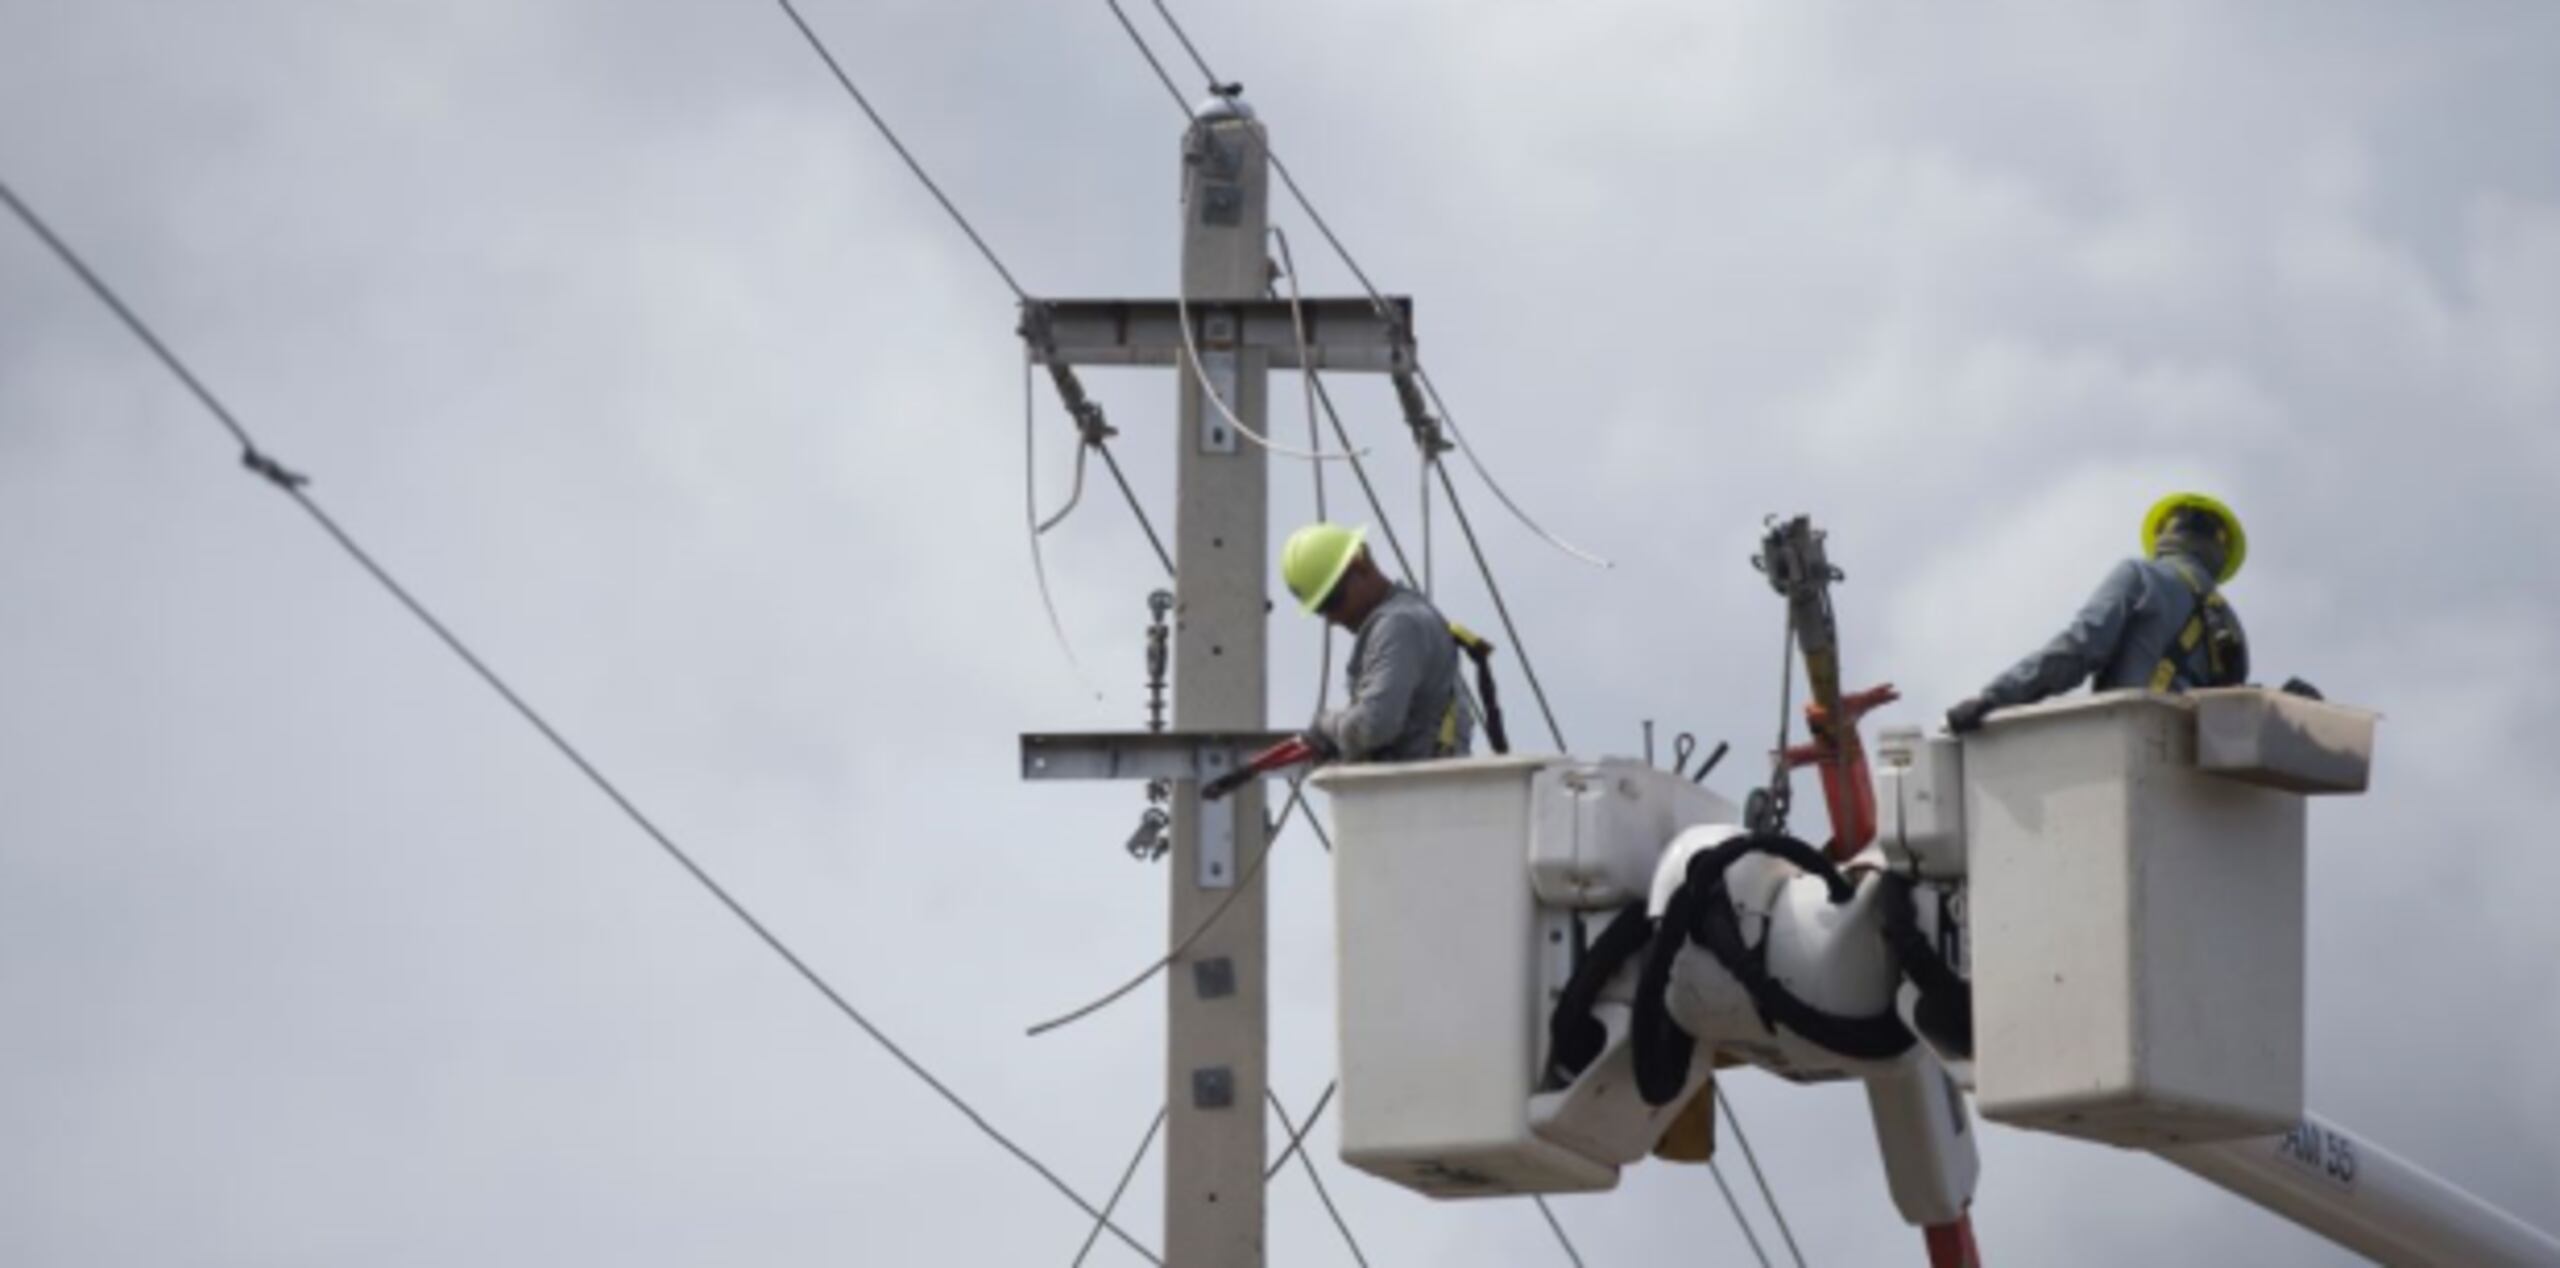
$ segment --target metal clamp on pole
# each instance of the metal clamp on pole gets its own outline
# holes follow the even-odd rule
[[[1025,780],[1115,780],[1217,782],[1243,770],[1253,755],[1268,752],[1297,738],[1289,732],[1196,733],[1156,732],[1024,734],[1021,738],[1021,771]],[[1200,847],[1196,883],[1203,890],[1233,887],[1237,874],[1233,801],[1203,798],[1200,808]]]

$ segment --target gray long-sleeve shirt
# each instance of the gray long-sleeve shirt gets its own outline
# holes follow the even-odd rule
[[[1473,726],[1469,710],[1460,702],[1459,651],[1445,618],[1419,593],[1399,584],[1365,619],[1357,632],[1347,668],[1349,700],[1319,717],[1312,729],[1345,761],[1408,761],[1467,754],[1471,746]],[[1440,740],[1455,708],[1455,749],[1445,749]]]
[[[1982,696],[1998,707],[2027,703],[2069,691],[2086,679],[2096,691],[2148,686],[2155,668],[2172,650],[2203,592],[2212,589],[2211,579],[2196,562],[2173,554],[2154,559],[2128,559],[2112,570],[2068,626],[2040,651],[2030,654],[1986,687]],[[2182,691],[2202,684],[2206,676],[2204,648],[2177,657],[2180,666],[2171,688]]]

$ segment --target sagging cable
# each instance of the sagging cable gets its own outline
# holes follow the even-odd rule
[[[1079,441],[1075,453],[1071,490],[1067,502],[1054,514],[1039,522],[1034,535],[1044,535],[1068,517],[1080,503],[1084,488],[1088,451],[1107,449],[1107,441],[1118,433],[1107,422],[1099,406],[1083,398],[1080,389],[1068,399],[1069,409],[1079,433]]]
[[[1080,439],[1073,487],[1067,504],[1056,514],[1034,525],[1035,537],[1062,522],[1080,502],[1083,489],[1086,449],[1098,454],[1168,577],[1176,574],[1173,558],[1121,469],[1107,442],[1119,433],[1109,425],[1100,405],[1090,398],[1073,368],[1060,360],[1052,337],[1050,308],[1044,301],[1025,299],[1017,332],[1025,341],[1030,360],[1044,365],[1062,404],[1077,427]]]
[[[1279,832],[1303,803],[1305,773],[1291,780],[1289,801],[1266,835],[1263,848],[1254,855],[1225,897],[1188,933],[1170,949],[1122,985],[1076,1009],[1026,1028],[1026,1035],[1036,1037],[1085,1018],[1126,997],[1177,960],[1213,928],[1239,898],[1256,883],[1274,847]],[[1308,821],[1312,827],[1317,824],[1310,810]]]
[[[1036,389],[1030,364],[1026,359],[1024,377],[1025,496],[1024,505],[1029,545],[1037,590],[1056,644],[1081,688],[1096,701],[1104,700],[1104,694],[1092,681],[1082,666],[1064,629],[1046,572],[1040,537],[1045,530],[1038,513],[1036,471]]]
[[[1367,451],[1359,449],[1330,452],[1304,450],[1272,440],[1243,422],[1236,412],[1207,375],[1195,335],[1188,300],[1177,292],[1176,301],[1188,366],[1204,397],[1236,432],[1260,448],[1272,453],[1307,461],[1349,461],[1366,455]]]
[[[1522,508],[1493,476],[1455,422],[1427,371],[1416,361],[1416,375],[1456,446],[1479,478],[1511,515],[1536,536],[1559,551],[1588,564],[1605,570],[1615,568],[1612,561],[1579,547],[1548,530]],[[1373,297],[1380,312],[1391,311],[1381,298]]]

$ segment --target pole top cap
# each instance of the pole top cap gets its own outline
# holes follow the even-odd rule
[[[1241,85],[1232,84],[1215,87],[1212,96],[1195,109],[1195,118],[1204,123],[1215,123],[1229,121],[1249,121],[1256,117],[1254,110],[1241,96]]]

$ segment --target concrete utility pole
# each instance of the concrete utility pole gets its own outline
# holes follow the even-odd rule
[[[1200,374],[1178,374],[1177,624],[1174,640],[1174,717],[1177,730],[1260,732],[1267,716],[1267,453],[1240,436],[1202,387],[1204,379],[1247,426],[1264,435],[1269,353],[1242,346],[1238,318],[1212,304],[1261,299],[1270,279],[1266,250],[1268,164],[1263,141],[1242,101],[1223,97],[1202,110],[1185,139],[1181,287],[1193,315]],[[1231,847],[1212,853],[1197,827],[1201,810],[1196,782],[1180,785],[1174,800],[1169,939],[1180,940],[1232,895],[1234,902],[1192,949],[1189,971],[1168,974],[1165,1254],[1169,1265],[1260,1265],[1263,1261],[1267,1037],[1267,886],[1231,895],[1239,868],[1268,847],[1263,786],[1250,783],[1233,797]]]
[[[1267,148],[1248,106],[1231,96],[1203,105],[1184,138],[1182,300],[1028,300],[1023,327],[1034,360],[1052,367],[1072,403],[1081,394],[1064,368],[1082,364],[1174,366],[1179,381],[1173,731],[1024,735],[1022,757],[1026,779],[1174,780],[1168,945],[1178,945],[1226,907],[1168,970],[1164,1259],[1176,1267],[1257,1268],[1263,1264],[1267,1051],[1267,904],[1262,886],[1235,892],[1269,843],[1266,789],[1251,783],[1223,801],[1202,803],[1198,787],[1283,735],[1267,732],[1268,455],[1228,418],[1266,435],[1267,371],[1276,368],[1408,373],[1413,365],[1409,303],[1390,298],[1391,316],[1367,297],[1304,299],[1305,345],[1288,302],[1266,298]]]

